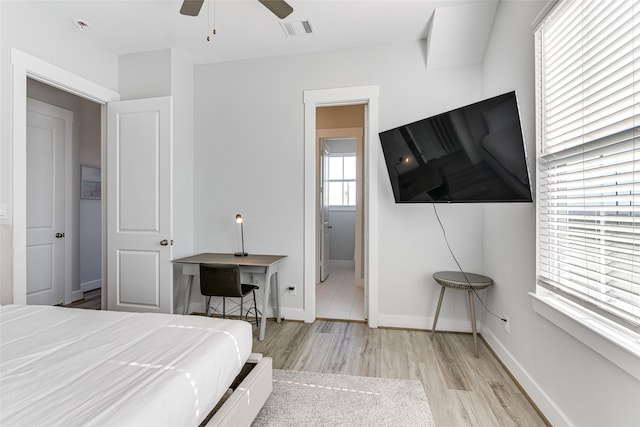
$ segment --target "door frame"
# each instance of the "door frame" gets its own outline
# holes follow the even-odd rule
[[[13,304],[26,304],[26,159],[26,121],[27,77],[101,104],[101,139],[102,177],[103,187],[107,184],[104,179],[106,163],[106,112],[105,103],[120,100],[120,94],[50,63],[11,47],[12,81],[12,153],[13,157],[12,170],[13,276]],[[102,223],[102,255],[103,291],[106,284],[106,228],[106,200],[103,200],[102,207],[103,218]],[[106,302],[106,293],[103,292],[102,304],[104,309]]]
[[[378,327],[378,280],[377,267],[379,263],[378,242],[379,238],[378,225],[378,156],[379,149],[378,138],[378,117],[379,85],[341,88],[310,90],[304,91],[304,201],[304,322],[312,323],[316,319],[315,298],[317,255],[317,237],[316,214],[317,210],[316,169],[318,153],[316,145],[316,108],[320,107],[365,104],[364,151],[364,226],[364,252],[363,256],[365,280],[365,286],[369,290],[367,303],[368,325],[373,328]]]
[[[316,284],[324,281],[328,275],[327,271],[329,267],[329,261],[324,257],[329,255],[330,238],[325,236],[330,234],[324,223],[327,222],[330,216],[328,212],[329,208],[328,189],[327,183],[329,179],[327,175],[328,170],[329,152],[324,138],[318,136],[316,150],[318,150],[317,180],[316,193],[317,206],[316,221],[317,234],[316,271]]]

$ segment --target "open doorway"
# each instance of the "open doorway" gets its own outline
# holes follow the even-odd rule
[[[33,79],[27,78],[26,92],[27,98],[26,166],[27,178],[26,212],[27,244],[26,252],[27,274],[27,303],[74,306],[101,309],[102,265],[101,139],[102,135],[101,105],[97,103]],[[57,140],[57,133],[67,134],[65,141]],[[61,132],[56,132],[51,126],[60,128]]]
[[[27,98],[27,78],[31,78],[97,103],[101,106],[101,141],[106,139],[106,108],[106,104],[120,99],[120,95],[113,91],[23,52],[12,47],[11,52],[12,74],[12,90],[13,96],[11,102],[13,137],[12,142],[13,163],[12,178],[13,220],[13,251],[12,255],[13,273],[12,299],[14,304],[27,304],[27,297],[26,226],[27,220],[26,182],[27,170],[26,160]],[[101,308],[106,308],[106,297],[102,295]],[[102,203],[102,216],[104,217],[105,203]],[[106,272],[103,266],[102,278],[106,278]],[[105,229],[103,225],[101,235],[105,236]],[[101,143],[103,151],[106,144]],[[101,154],[103,164],[105,156]]]
[[[363,149],[365,104],[355,105],[319,107],[316,111],[316,127],[318,156],[317,184],[317,240],[318,244],[316,296],[316,316],[323,318],[364,321],[366,317],[364,292],[363,245],[363,204],[364,198]]]
[[[353,87],[310,90],[304,91],[305,151],[304,194],[304,320],[311,323],[316,320],[315,290],[318,277],[318,235],[317,214],[318,208],[317,193],[318,179],[317,175],[319,158],[317,149],[318,139],[316,123],[316,109],[324,107],[354,105],[363,105],[364,111],[363,160],[363,218],[363,245],[362,266],[364,286],[364,298],[365,316],[369,327],[378,328],[378,287],[379,277],[377,270],[379,264],[378,195],[378,117],[380,89],[377,85]]]

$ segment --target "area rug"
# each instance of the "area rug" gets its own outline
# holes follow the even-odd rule
[[[257,427],[310,426],[435,426],[421,381],[389,379],[285,370],[273,370],[273,392],[251,426]]]

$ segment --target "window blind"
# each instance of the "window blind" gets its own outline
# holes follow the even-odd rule
[[[536,74],[538,146],[537,165],[537,283],[550,291],[567,298],[636,332],[640,329],[640,0],[590,0],[576,1],[566,0],[558,3],[536,31]]]

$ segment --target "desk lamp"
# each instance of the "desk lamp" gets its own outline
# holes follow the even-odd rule
[[[241,214],[237,214],[236,217],[236,222],[240,224],[241,228],[242,251],[243,252],[237,252],[233,254],[236,256],[247,256],[248,254],[244,249],[244,243],[243,222],[243,218]]]

